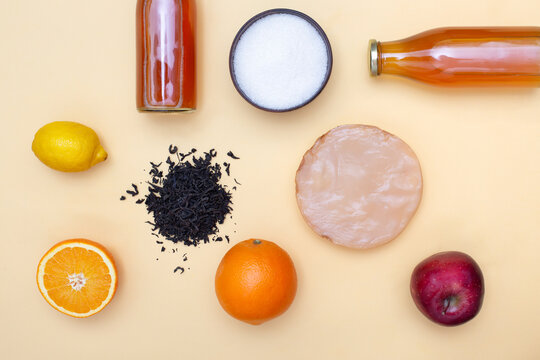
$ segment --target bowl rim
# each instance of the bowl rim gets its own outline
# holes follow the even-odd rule
[[[259,109],[270,112],[278,113],[292,111],[302,107],[310,103],[321,93],[328,83],[332,71],[333,63],[333,56],[330,42],[326,34],[320,25],[313,19],[304,13],[299,11],[286,8],[274,8],[262,12],[255,15],[246,22],[238,31],[231,45],[229,56],[229,70],[232,81],[235,88],[242,97],[250,104]],[[234,55],[238,44],[245,31],[256,22],[267,16],[277,14],[287,14],[297,16],[303,19],[313,26],[320,36],[325,45],[328,60],[326,73],[325,74],[324,79],[319,89],[309,98],[305,101],[292,107],[281,109],[277,109],[267,108],[256,103],[248,97],[246,93],[241,88],[236,79],[234,68]]]

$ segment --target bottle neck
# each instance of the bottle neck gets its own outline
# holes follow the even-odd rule
[[[379,42],[375,40],[370,40],[369,49],[369,58],[370,72],[372,76],[377,76],[383,73],[388,74],[404,75],[409,72],[412,68],[425,67],[425,64],[421,64],[418,62],[429,56],[429,50],[427,50],[411,53],[409,49],[406,49],[402,42]]]

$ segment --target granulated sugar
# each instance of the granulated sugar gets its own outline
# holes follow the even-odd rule
[[[300,16],[285,13],[266,15],[252,24],[242,35],[233,54],[233,71],[237,84],[249,99],[260,107],[279,111],[296,107],[309,101],[318,93],[325,84],[330,60],[327,51],[326,45],[321,35],[314,26]]]

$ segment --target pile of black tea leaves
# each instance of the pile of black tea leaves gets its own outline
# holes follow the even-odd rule
[[[219,236],[219,225],[223,224],[232,211],[232,193],[240,183],[234,178],[235,185],[231,188],[222,181],[223,173],[231,177],[231,162],[217,162],[217,151],[212,149],[199,155],[195,148],[186,153],[179,152],[177,146],[170,145],[169,150],[169,155],[165,161],[158,163],[150,162],[149,179],[146,193],[142,194],[134,183],[125,193],[135,199],[136,204],[144,204],[148,213],[152,216],[152,221],[147,221],[152,227],[152,234],[158,238],[170,241],[175,245],[197,246],[201,243],[220,242],[230,240],[228,235]],[[226,155],[234,161],[240,158],[230,151]],[[161,247],[161,252],[165,251],[165,246],[161,240],[155,240]],[[177,267],[174,272],[184,273],[184,267]],[[126,200],[126,196],[122,195],[119,200]],[[184,253],[183,262],[187,259]],[[177,248],[172,251],[178,252]]]

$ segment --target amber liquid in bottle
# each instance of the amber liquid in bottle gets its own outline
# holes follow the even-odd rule
[[[435,85],[456,86],[540,86],[540,27],[492,27],[488,28],[443,28],[435,29],[398,41],[384,42],[370,41],[370,68],[372,75],[391,74],[404,76]]]
[[[195,46],[195,5],[194,0],[138,0],[136,16],[137,36],[137,89],[136,98],[138,111],[177,112],[196,110]]]

